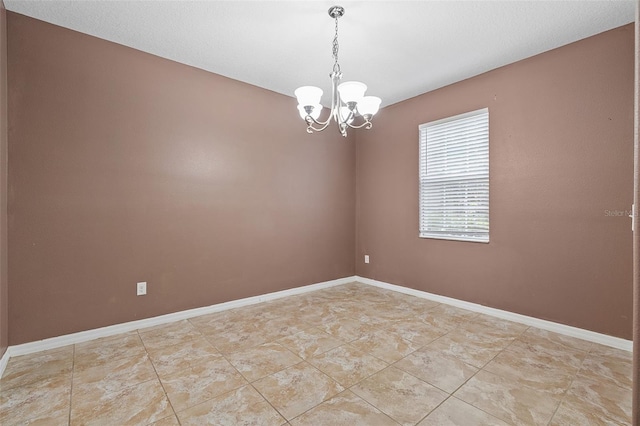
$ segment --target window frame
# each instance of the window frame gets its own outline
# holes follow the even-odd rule
[[[418,126],[418,189],[419,215],[418,219],[419,233],[419,238],[485,243],[490,243],[490,131],[489,108],[485,107],[480,109],[424,123]],[[429,144],[427,130],[436,126],[455,122],[486,115],[486,121],[477,127],[481,130],[486,129],[486,140],[481,140],[483,151],[475,153],[475,157],[469,153],[456,157],[454,162],[467,161],[467,171],[459,178],[431,178],[431,184],[435,183],[442,188],[446,187],[449,181],[449,186],[456,185],[469,191],[476,196],[481,195],[479,202],[487,204],[477,208],[475,212],[466,199],[462,209],[458,208],[456,214],[467,222],[469,215],[481,215],[482,224],[477,227],[482,231],[476,231],[477,235],[469,235],[475,231],[469,231],[468,224],[446,232],[447,219],[443,219],[443,229],[441,233],[436,233],[427,229],[425,222],[428,213],[424,210],[428,210],[427,201],[423,200],[424,188],[427,184],[428,150]],[[482,169],[480,178],[469,172],[469,160],[474,164],[486,165],[486,173]],[[451,205],[445,203],[442,207],[444,211],[451,211]],[[476,189],[469,189],[475,186],[481,188],[486,185],[486,190]],[[463,167],[459,167],[458,172],[462,171]],[[470,177],[463,177],[466,172]],[[423,152],[423,138],[424,140],[424,155]],[[442,150],[442,146],[437,149]],[[432,206],[431,211],[435,210]],[[445,192],[444,188],[441,192]]]

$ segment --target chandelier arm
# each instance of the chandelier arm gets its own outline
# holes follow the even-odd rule
[[[351,120],[355,119],[355,115],[353,111],[349,111],[349,113],[345,119],[342,115],[342,113],[341,108],[337,108],[336,111],[336,122],[339,123],[343,123],[348,125],[349,120]]]
[[[345,122],[345,124],[349,127],[353,129],[358,129],[362,128],[371,129],[373,124],[369,119],[368,121],[365,117],[365,122],[359,125],[353,125],[349,123]]]
[[[331,120],[333,115],[331,111],[330,113],[326,120],[324,121],[320,121],[308,114],[305,118],[305,122],[310,125],[315,124],[319,126],[321,126],[321,130],[323,130],[327,127]]]
[[[309,115],[305,119],[308,125],[307,130],[308,133],[312,133],[313,131],[318,132],[322,131],[327,128],[331,121],[331,114],[326,121],[322,122],[320,122],[315,119]],[[321,127],[314,127],[314,123],[315,124]]]

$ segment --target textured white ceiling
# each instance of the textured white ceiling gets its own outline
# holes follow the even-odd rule
[[[291,96],[299,85],[316,85],[325,90],[324,104],[328,103],[329,75],[333,64],[331,53],[334,23],[327,13],[330,6],[337,4],[344,6],[347,13],[340,20],[340,63],[345,80],[361,80],[369,86],[368,94],[380,96],[385,106],[633,21],[635,4],[634,0],[568,1],[340,1],[117,1],[3,0],[8,10],[79,31]]]

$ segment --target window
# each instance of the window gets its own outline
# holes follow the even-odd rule
[[[489,242],[489,112],[487,108],[420,125],[419,130],[419,204],[420,237],[466,241]]]

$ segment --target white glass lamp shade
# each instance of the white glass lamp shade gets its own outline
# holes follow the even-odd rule
[[[322,106],[319,104],[315,105],[312,105],[313,109],[309,115],[314,119],[318,119],[320,115],[322,110]],[[307,113],[304,106],[298,104],[298,108],[301,118],[305,119],[307,115]]]
[[[299,105],[303,106],[314,106],[320,104],[320,100],[323,93],[322,89],[312,86],[303,86],[296,89],[294,93],[298,101]]]
[[[351,81],[342,83],[338,86],[338,90],[340,95],[341,100],[345,103],[354,102],[358,103],[362,99],[367,88],[366,84],[359,82]]]
[[[370,115],[372,116],[378,112],[380,106],[381,100],[379,97],[371,96],[364,96],[357,105],[358,112],[362,115]]]

